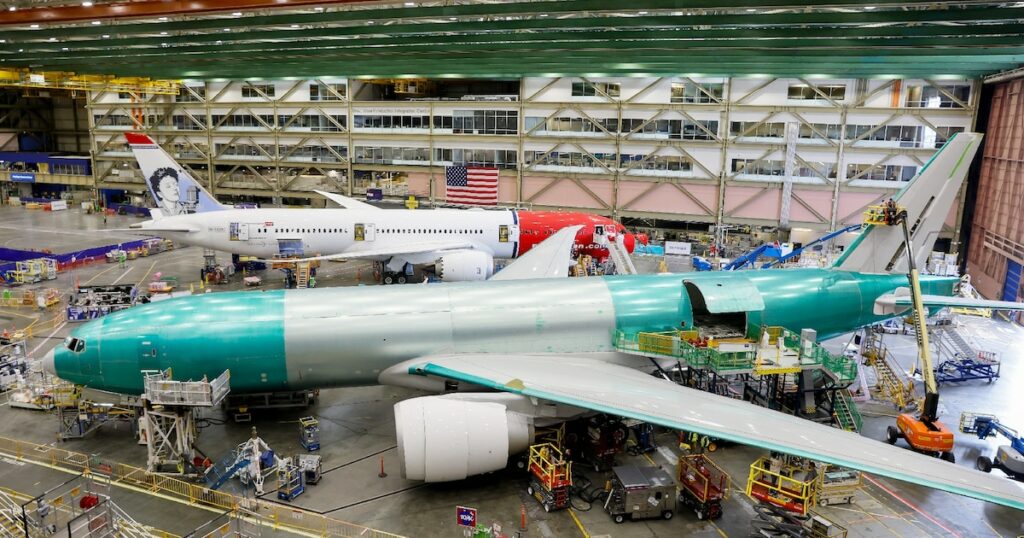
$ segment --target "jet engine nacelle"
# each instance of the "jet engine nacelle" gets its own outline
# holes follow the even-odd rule
[[[485,280],[493,274],[493,259],[490,254],[480,251],[460,251],[442,255],[435,263],[436,274],[442,281],[480,281]]]
[[[497,403],[467,401],[429,396],[402,401],[394,406],[398,450],[402,474],[407,479],[434,482],[460,480],[471,476],[503,469],[507,464],[509,455],[527,449],[533,437],[533,422],[529,416],[507,410],[505,406]]]

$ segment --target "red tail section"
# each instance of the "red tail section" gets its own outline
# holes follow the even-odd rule
[[[579,225],[584,226],[576,235],[576,255],[589,255],[599,260],[605,259],[609,254],[606,244],[609,236],[614,236],[615,241],[623,241],[627,251],[632,252],[635,247],[636,239],[634,235],[627,232],[621,224],[609,218],[594,214],[570,212],[518,211],[520,234],[519,256],[566,226]]]

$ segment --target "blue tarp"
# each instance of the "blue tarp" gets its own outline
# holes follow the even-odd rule
[[[0,247],[0,259],[9,260],[13,262],[0,264],[0,274],[4,274],[8,271],[16,270],[16,266],[14,262],[40,258],[48,258],[55,259],[60,264],[70,263],[73,257],[77,260],[95,257],[105,256],[107,252],[117,249],[132,250],[141,248],[148,238],[91,248],[78,251],[60,254],[47,254],[36,251],[27,251]]]

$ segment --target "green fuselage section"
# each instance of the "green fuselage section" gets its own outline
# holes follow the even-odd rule
[[[232,393],[263,392],[375,384],[382,371],[403,361],[441,354],[470,353],[520,354],[547,353],[556,361],[559,354],[613,352],[614,331],[654,331],[693,325],[695,303],[699,314],[728,316],[752,324],[782,325],[796,332],[806,328],[817,330],[820,339],[841,334],[888,317],[871,313],[876,298],[908,284],[904,275],[871,275],[821,269],[771,270],[393,286],[213,293],[138,306],[92,321],[73,331],[72,336],[85,342],[84,350],[75,353],[60,345],[54,352],[54,367],[59,377],[97,389],[130,394],[142,393],[142,370],[172,369],[174,379],[212,378],[230,369]],[[951,295],[955,279],[923,277],[923,294]]]

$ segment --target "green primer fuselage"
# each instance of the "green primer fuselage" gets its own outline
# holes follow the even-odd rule
[[[433,355],[461,353],[612,353],[614,331],[657,331],[694,323],[691,296],[683,281],[698,285],[707,303],[745,313],[747,323],[781,325],[793,330],[815,329],[821,339],[837,335],[888,317],[871,314],[875,298],[908,284],[904,275],[871,275],[823,269],[772,270],[418,285],[213,293],[138,306],[89,322],[71,333],[87,343],[79,354],[60,346],[54,351],[54,366],[59,377],[97,389],[132,394],[142,393],[141,370],[172,369],[174,379],[213,378],[229,368],[232,393],[277,391],[375,384],[381,371],[400,362]],[[923,277],[923,294],[951,295],[955,279]],[[761,301],[764,309],[746,310]]]

